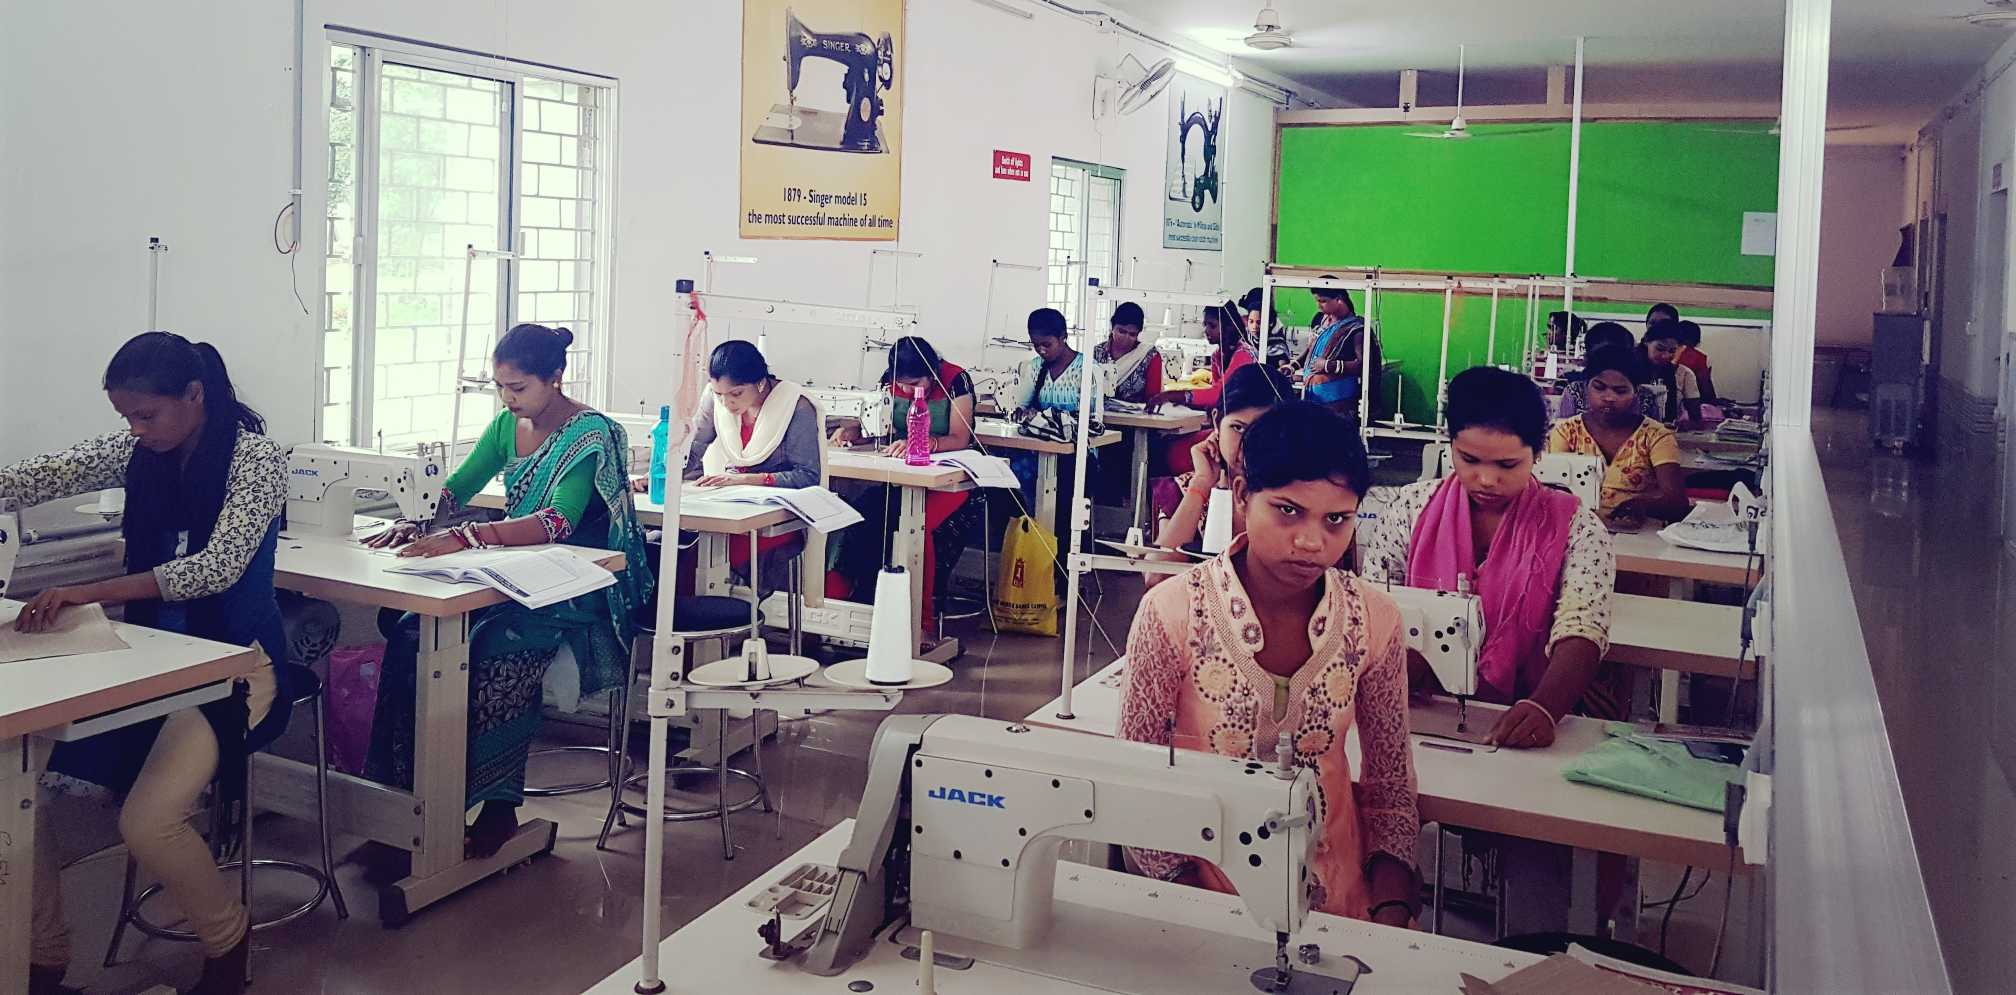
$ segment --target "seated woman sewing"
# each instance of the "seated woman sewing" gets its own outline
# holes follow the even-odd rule
[[[1623,702],[1613,686],[1596,681],[1605,649],[1615,566],[1608,535],[1598,517],[1567,492],[1541,485],[1532,471],[1543,450],[1547,421],[1544,398],[1529,377],[1479,366],[1457,375],[1449,382],[1446,408],[1454,472],[1440,480],[1422,481],[1379,494],[1383,511],[1366,533],[1362,573],[1369,581],[1448,591],[1468,589],[1483,600],[1485,638],[1478,663],[1479,699],[1508,705],[1489,735],[1492,743],[1517,748],[1550,746],[1557,718],[1573,710],[1605,718],[1623,718]],[[1413,687],[1428,690],[1434,680],[1423,662],[1410,667]]]
[[[1365,453],[1344,418],[1318,405],[1295,400],[1262,415],[1244,437],[1244,473],[1233,481],[1234,496],[1245,507],[1246,530],[1226,552],[1146,594],[1131,628],[1118,734],[1125,739],[1274,762],[1282,732],[1291,734],[1296,764],[1316,771],[1318,836],[1309,866],[1312,908],[1333,914],[1397,925],[1409,924],[1417,891],[1414,857],[1420,826],[1409,742],[1400,612],[1374,585],[1333,566],[1351,543],[1359,501],[1371,481]],[[1188,857],[1155,851],[1128,851],[1129,866],[1156,877],[1230,892],[1229,880],[1217,869]],[[1365,772],[1355,778],[1345,743],[1357,726]]]
[[[1157,399],[1161,401],[1208,412],[1218,407],[1234,373],[1254,362],[1253,353],[1244,346],[1242,330],[1244,325],[1236,303],[1228,300],[1221,305],[1206,308],[1202,313],[1202,326],[1206,339],[1215,346],[1210,359],[1210,386],[1201,388],[1165,390]],[[1192,472],[1191,454],[1193,449],[1211,436],[1212,429],[1204,429],[1186,436],[1170,439],[1164,461],[1170,475],[1179,476]]]
[[[1548,437],[1547,451],[1602,456],[1606,467],[1598,513],[1615,528],[1650,518],[1678,521],[1689,513],[1677,437],[1672,429],[1638,411],[1637,387],[1647,378],[1641,360],[1629,350],[1606,348],[1592,352],[1585,365],[1587,411],[1555,423]]]
[[[682,478],[700,488],[747,485],[795,488],[822,486],[825,482],[823,433],[816,407],[799,385],[774,377],[763,354],[750,342],[732,339],[717,346],[710,355],[708,369],[712,395],[695,418],[692,440]],[[807,548],[807,532],[758,538],[757,549],[760,556],[758,575],[764,594],[775,588],[791,558]],[[727,543],[731,570],[746,576],[750,556],[747,541]],[[811,557],[823,571],[824,544],[813,534]],[[643,491],[647,482],[640,480],[632,488]]]
[[[973,436],[975,393],[972,378],[964,369],[942,359],[931,344],[922,337],[906,336],[893,343],[880,383],[892,398],[891,426],[894,439],[881,450],[885,456],[900,457],[907,447],[907,422],[912,405],[921,403],[928,414],[931,452],[947,452],[970,448]],[[894,510],[898,498],[892,485],[875,484],[856,494],[849,502],[865,519],[843,532],[824,587],[829,597],[870,601],[878,569],[889,556],[888,545],[895,531]],[[951,529],[971,527],[971,522],[953,517],[968,501],[971,492],[933,491],[926,492],[924,510],[924,600],[921,619],[928,630],[932,623],[938,559],[942,547],[955,542],[964,549],[963,537],[945,534]],[[861,439],[858,423],[837,429],[831,438],[834,445],[852,445]]]
[[[477,611],[470,641],[466,805],[482,807],[464,842],[469,857],[494,856],[517,832],[531,744],[541,720],[540,686],[563,643],[575,655],[583,696],[606,691],[630,675],[630,645],[639,608],[648,602],[656,578],[646,569],[645,536],[635,517],[628,475],[628,438],[616,421],[563,393],[562,380],[573,335],[569,329],[519,323],[499,340],[493,352],[493,380],[504,407],[445,485],[438,521],[448,519],[500,474],[507,492],[506,520],[448,527],[426,534],[427,524],[403,521],[367,541],[376,548],[401,547],[401,557],[432,557],[468,549],[557,543],[622,552],[630,565],[611,586],[536,611],[511,602]],[[406,789],[414,778],[418,617],[387,611],[378,620],[388,642],[366,764],[367,777]]]

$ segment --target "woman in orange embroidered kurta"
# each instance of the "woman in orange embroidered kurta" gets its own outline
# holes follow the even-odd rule
[[[1245,478],[1235,488],[1248,508],[1248,530],[1224,554],[1151,591],[1139,607],[1128,641],[1128,658],[1118,734],[1127,739],[1209,752],[1273,763],[1281,732],[1291,733],[1297,763],[1316,772],[1319,834],[1310,865],[1313,908],[1334,914],[1404,923],[1410,912],[1405,892],[1389,875],[1384,893],[1375,896],[1373,864],[1389,858],[1411,879],[1420,824],[1407,730],[1406,673],[1399,612],[1390,598],[1360,579],[1326,565],[1327,548],[1306,537],[1320,516],[1302,500],[1287,512],[1277,506],[1289,490],[1247,489]],[[1285,555],[1314,607],[1306,616],[1307,658],[1298,663],[1267,652],[1262,615],[1276,619],[1276,592],[1260,590],[1256,556]],[[1140,872],[1170,880],[1187,879],[1222,892],[1233,890],[1222,873],[1182,855],[1131,850],[1128,857]],[[1331,420],[1336,415],[1299,401],[1264,415],[1247,437],[1248,479],[1265,471],[1254,466],[1256,440],[1268,447],[1266,427],[1282,410],[1307,421],[1306,407]],[[1344,742],[1357,726],[1365,771],[1355,779]],[[1326,541],[1348,544],[1356,494],[1346,510]],[[1292,542],[1268,538],[1284,514],[1300,520]],[[1273,628],[1281,643],[1298,646],[1297,633]],[[1290,432],[1282,442],[1297,443],[1301,435]]]

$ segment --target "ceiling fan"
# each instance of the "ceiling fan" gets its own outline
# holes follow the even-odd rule
[[[1825,130],[1830,134],[1872,130],[1881,127],[1876,124],[1843,124],[1827,126]],[[1706,131],[1721,133],[1755,135],[1761,132],[1752,129],[1736,128],[1710,128]],[[1770,127],[1761,133],[1771,136],[1781,136],[1783,132],[1782,118],[1773,121]]]
[[[1288,31],[1283,29],[1278,12],[1271,4],[1262,8],[1257,15],[1253,26],[1255,31],[1243,39],[1245,46],[1262,51],[1273,51],[1292,46],[1292,39]]]
[[[1459,54],[1456,113],[1449,127],[1439,132],[1406,132],[1411,137],[1445,140],[1466,140],[1480,136],[1476,133],[1471,132],[1463,112],[1464,98],[1466,46],[1459,44]],[[1534,133],[1549,130],[1542,128],[1521,128],[1517,129],[1496,129],[1480,137],[1495,137]]]

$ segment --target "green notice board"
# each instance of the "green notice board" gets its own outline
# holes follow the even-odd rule
[[[1408,133],[1435,130],[1427,125],[1288,127],[1281,134],[1275,260],[1290,266],[1559,275],[1564,265],[1569,128],[1566,123],[1473,124],[1474,138],[1462,141],[1422,139]],[[1770,286],[1774,259],[1740,253],[1743,214],[1776,211],[1778,140],[1757,122],[1592,122],[1584,126],[1577,268],[1584,275],[1622,280]],[[1385,358],[1399,363],[1408,418],[1429,418],[1441,330],[1441,295],[1386,293],[1383,317]],[[1450,373],[1483,360],[1491,310],[1488,299],[1458,297],[1450,350]],[[1501,302],[1496,362],[1514,361],[1524,320],[1524,297]],[[1306,294],[1283,292],[1283,311],[1306,317]],[[1603,302],[1592,309],[1627,312],[1632,306]],[[1394,378],[1385,384],[1390,407]],[[1543,310],[1559,309],[1558,295]]]

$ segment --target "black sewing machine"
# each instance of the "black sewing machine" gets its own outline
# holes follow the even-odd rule
[[[1224,104],[1222,98],[1214,104],[1207,100],[1205,111],[1187,112],[1187,104],[1179,104],[1179,157],[1187,169],[1187,139],[1193,128],[1202,131],[1202,172],[1190,183],[1189,198],[1193,212],[1201,212],[1205,206],[1207,192],[1214,203],[1219,197],[1219,176],[1217,160],[1217,140]],[[1172,192],[1170,199],[1180,201],[1182,197]]]
[[[882,92],[893,88],[895,58],[891,34],[884,32],[877,41],[865,33],[819,33],[808,30],[787,7],[785,25],[784,58],[790,103],[774,105],[768,118],[751,138],[758,143],[857,153],[879,153],[885,151],[879,124],[885,109]],[[795,96],[805,58],[825,58],[839,63],[847,70],[843,85],[848,110],[841,113],[799,106]]]

